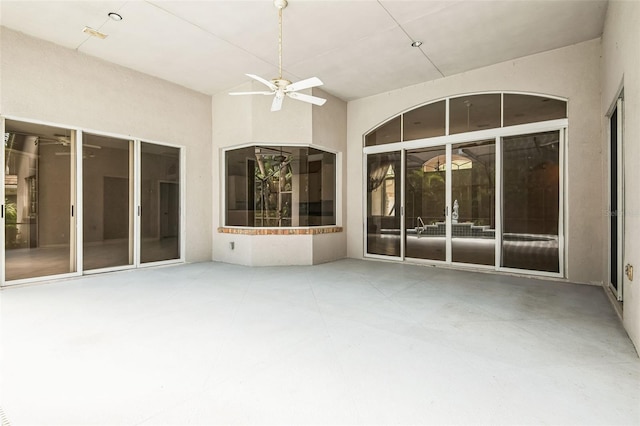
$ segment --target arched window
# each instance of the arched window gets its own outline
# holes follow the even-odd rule
[[[542,275],[563,276],[563,153],[567,124],[567,101],[539,95],[497,92],[455,96],[421,105],[396,115],[364,135],[367,170],[363,187],[367,195],[365,255],[421,262],[468,265],[499,270],[517,270]]]
[[[373,146],[404,141],[408,141],[502,127],[567,118],[567,104],[565,100],[536,95],[512,93],[489,93],[487,94],[473,94],[453,97],[419,106],[396,116],[377,127],[365,135],[365,146]]]

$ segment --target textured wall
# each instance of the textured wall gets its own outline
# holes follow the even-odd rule
[[[47,42],[2,27],[0,33],[0,113],[17,118],[35,120],[101,132],[109,132],[157,142],[176,144],[186,148],[186,261],[202,261],[211,259],[211,104],[210,97],[171,83]]]
[[[640,3],[631,1],[610,1],[602,41],[602,73],[603,77],[601,115],[604,119],[610,107],[616,99],[620,87],[624,85],[624,118],[623,139],[624,179],[625,189],[624,194],[625,212],[623,217],[625,226],[623,264],[633,264],[637,271],[634,281],[629,281],[625,275],[623,282],[623,320],[626,328],[636,347],[640,349],[640,242],[637,238],[640,234],[640,195],[637,188],[640,181],[640,119],[640,43]],[[608,166],[607,160],[608,134],[605,130],[603,134],[603,167],[606,171]],[[602,226],[606,233],[609,227],[605,217]],[[603,272],[603,280],[608,280],[606,266]],[[607,266],[607,255],[605,251],[602,262]],[[604,248],[606,252],[606,242]]]
[[[348,106],[348,149],[347,153],[348,169],[348,215],[347,226],[348,256],[358,258],[363,257],[363,195],[362,188],[363,174],[362,135],[388,118],[422,103],[453,95],[486,91],[522,91],[566,97],[569,101],[569,137],[566,153],[568,160],[566,189],[569,194],[565,235],[568,253],[567,266],[567,276],[572,282],[601,283],[603,235],[601,225],[603,208],[601,152],[600,101],[600,40],[593,40],[579,44],[498,64],[472,71],[350,102]]]

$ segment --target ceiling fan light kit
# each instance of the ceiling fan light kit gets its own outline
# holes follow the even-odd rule
[[[318,77],[313,77],[293,83],[282,77],[282,10],[288,6],[288,0],[274,0],[274,6],[278,9],[279,31],[278,45],[279,59],[279,76],[269,81],[263,78],[253,74],[245,74],[249,77],[263,84],[270,89],[267,91],[231,92],[230,95],[275,95],[271,107],[272,112],[281,110],[284,97],[287,96],[293,99],[313,104],[321,107],[326,101],[325,99],[310,95],[298,93],[298,91],[323,85],[323,83]]]

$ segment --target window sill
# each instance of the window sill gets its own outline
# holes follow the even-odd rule
[[[293,228],[256,228],[234,227],[218,227],[218,233],[242,235],[315,235],[337,233],[343,232],[343,228],[339,226],[328,226],[324,227],[315,227]]]

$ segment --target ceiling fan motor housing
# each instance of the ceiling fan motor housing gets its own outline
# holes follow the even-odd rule
[[[281,9],[282,9],[286,8],[288,4],[287,0],[274,0],[274,4],[276,8]]]
[[[273,84],[275,84],[278,88],[279,89],[283,89],[287,86],[291,84],[291,81],[284,79],[280,78],[276,78],[271,80]]]

